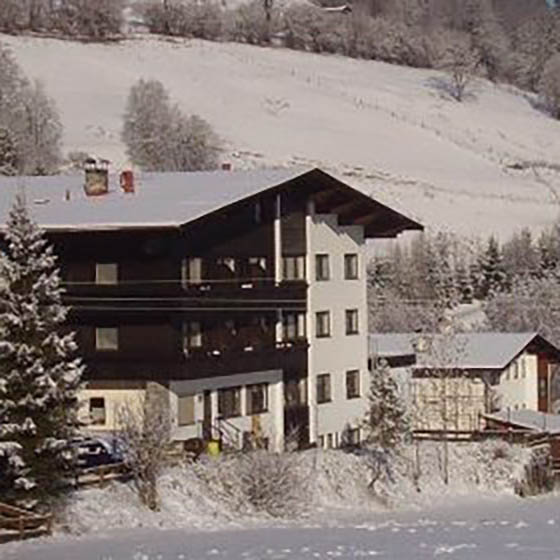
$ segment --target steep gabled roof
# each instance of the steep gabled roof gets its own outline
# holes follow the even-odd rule
[[[86,197],[83,191],[83,175],[66,175],[42,177],[0,177],[0,223],[5,223],[8,211],[18,189],[24,188],[35,219],[46,230],[95,230],[180,227],[257,195],[303,189],[315,199],[318,211],[338,213],[343,223],[364,225],[367,237],[390,237],[408,229],[423,229],[420,224],[412,220],[320,170],[294,167],[281,169],[263,169],[244,171],[224,171],[177,173],[143,173],[136,176],[136,193],[125,194],[117,187],[117,179],[112,176],[110,193],[96,197]]]
[[[548,352],[555,355],[556,359],[560,359],[560,351],[535,332],[525,333],[507,333],[485,332],[483,333],[461,333],[451,337],[439,334],[399,333],[375,334],[370,335],[370,354],[382,357],[392,357],[416,354],[417,358],[416,369],[445,368],[453,368],[473,370],[480,369],[488,370],[493,369],[502,370],[514,359],[532,344],[539,345]]]

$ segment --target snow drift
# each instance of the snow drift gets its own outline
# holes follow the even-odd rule
[[[467,496],[471,499],[486,499],[490,496],[512,495],[517,481],[521,480],[529,452],[525,449],[500,442],[490,442],[482,444],[457,443],[450,444],[449,469],[449,485],[444,485],[442,473],[442,445],[435,443],[421,443],[417,451],[415,445],[409,445],[400,459],[392,464],[374,486],[374,493],[369,487],[371,472],[366,455],[335,450],[311,450],[296,454],[292,464],[297,472],[292,480],[298,486],[284,489],[290,500],[290,517],[313,517],[332,510],[361,511],[381,511],[385,509],[406,509],[446,503],[454,497]],[[104,489],[87,489],[76,493],[66,513],[67,530],[75,533],[107,531],[111,529],[145,527],[210,529],[266,523],[271,517],[248,502],[235,483],[239,481],[236,464],[241,457],[226,457],[194,466],[188,465],[169,469],[161,480],[160,488],[162,503],[161,511],[154,513],[141,506],[130,484],[115,483]],[[294,509],[293,495],[298,497],[298,510]]]

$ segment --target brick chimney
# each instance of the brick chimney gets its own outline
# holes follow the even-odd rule
[[[85,178],[84,190],[87,196],[97,196],[106,194],[108,190],[109,181],[108,177],[109,161],[102,159],[89,158],[84,162]]]
[[[124,193],[134,193],[135,191],[134,179],[134,175],[132,170],[123,170],[120,175],[120,186]]]

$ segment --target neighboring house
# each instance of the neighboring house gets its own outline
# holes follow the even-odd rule
[[[108,431],[116,428],[115,414],[121,404],[138,400],[152,384],[167,394],[176,440],[227,436],[236,445],[253,438],[280,450],[286,434],[297,433],[301,444],[317,442],[325,446],[337,446],[344,428],[351,428],[350,437],[359,438],[358,425],[366,406],[368,346],[365,239],[395,236],[406,229],[421,229],[420,225],[316,168],[184,173],[121,173],[120,181],[109,176],[107,163],[90,160],[84,176],[0,178],[0,211],[4,221],[16,190],[23,184],[32,213],[55,246],[67,292],[64,300],[72,309],[69,319],[87,367],[87,387],[82,394],[91,430]]]
[[[482,414],[502,410],[529,410],[546,412],[555,411],[558,397],[553,390],[557,383],[555,372],[556,366],[560,361],[560,351],[537,333],[470,333],[453,335],[435,335],[411,333],[375,334],[370,336],[370,353],[372,357],[385,358],[402,377],[404,371],[408,372],[408,397],[411,404],[415,429],[436,429],[475,430],[480,428],[480,418]]]

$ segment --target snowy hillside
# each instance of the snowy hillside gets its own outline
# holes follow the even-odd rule
[[[239,167],[301,163],[316,164],[418,219],[430,227],[442,227],[465,233],[497,233],[502,237],[525,225],[537,230],[557,219],[560,206],[560,125],[534,108],[534,101],[515,89],[480,81],[475,84],[472,98],[461,104],[448,100],[438,87],[439,73],[339,57],[315,55],[281,49],[265,49],[246,45],[143,37],[112,45],[84,44],[47,39],[0,36],[12,49],[27,75],[43,80],[60,108],[65,129],[65,150],[82,150],[110,159],[117,168],[127,163],[120,137],[121,117],[129,87],[140,77],[160,79],[186,112],[196,112],[209,121],[225,140],[228,151],[224,157]]]

